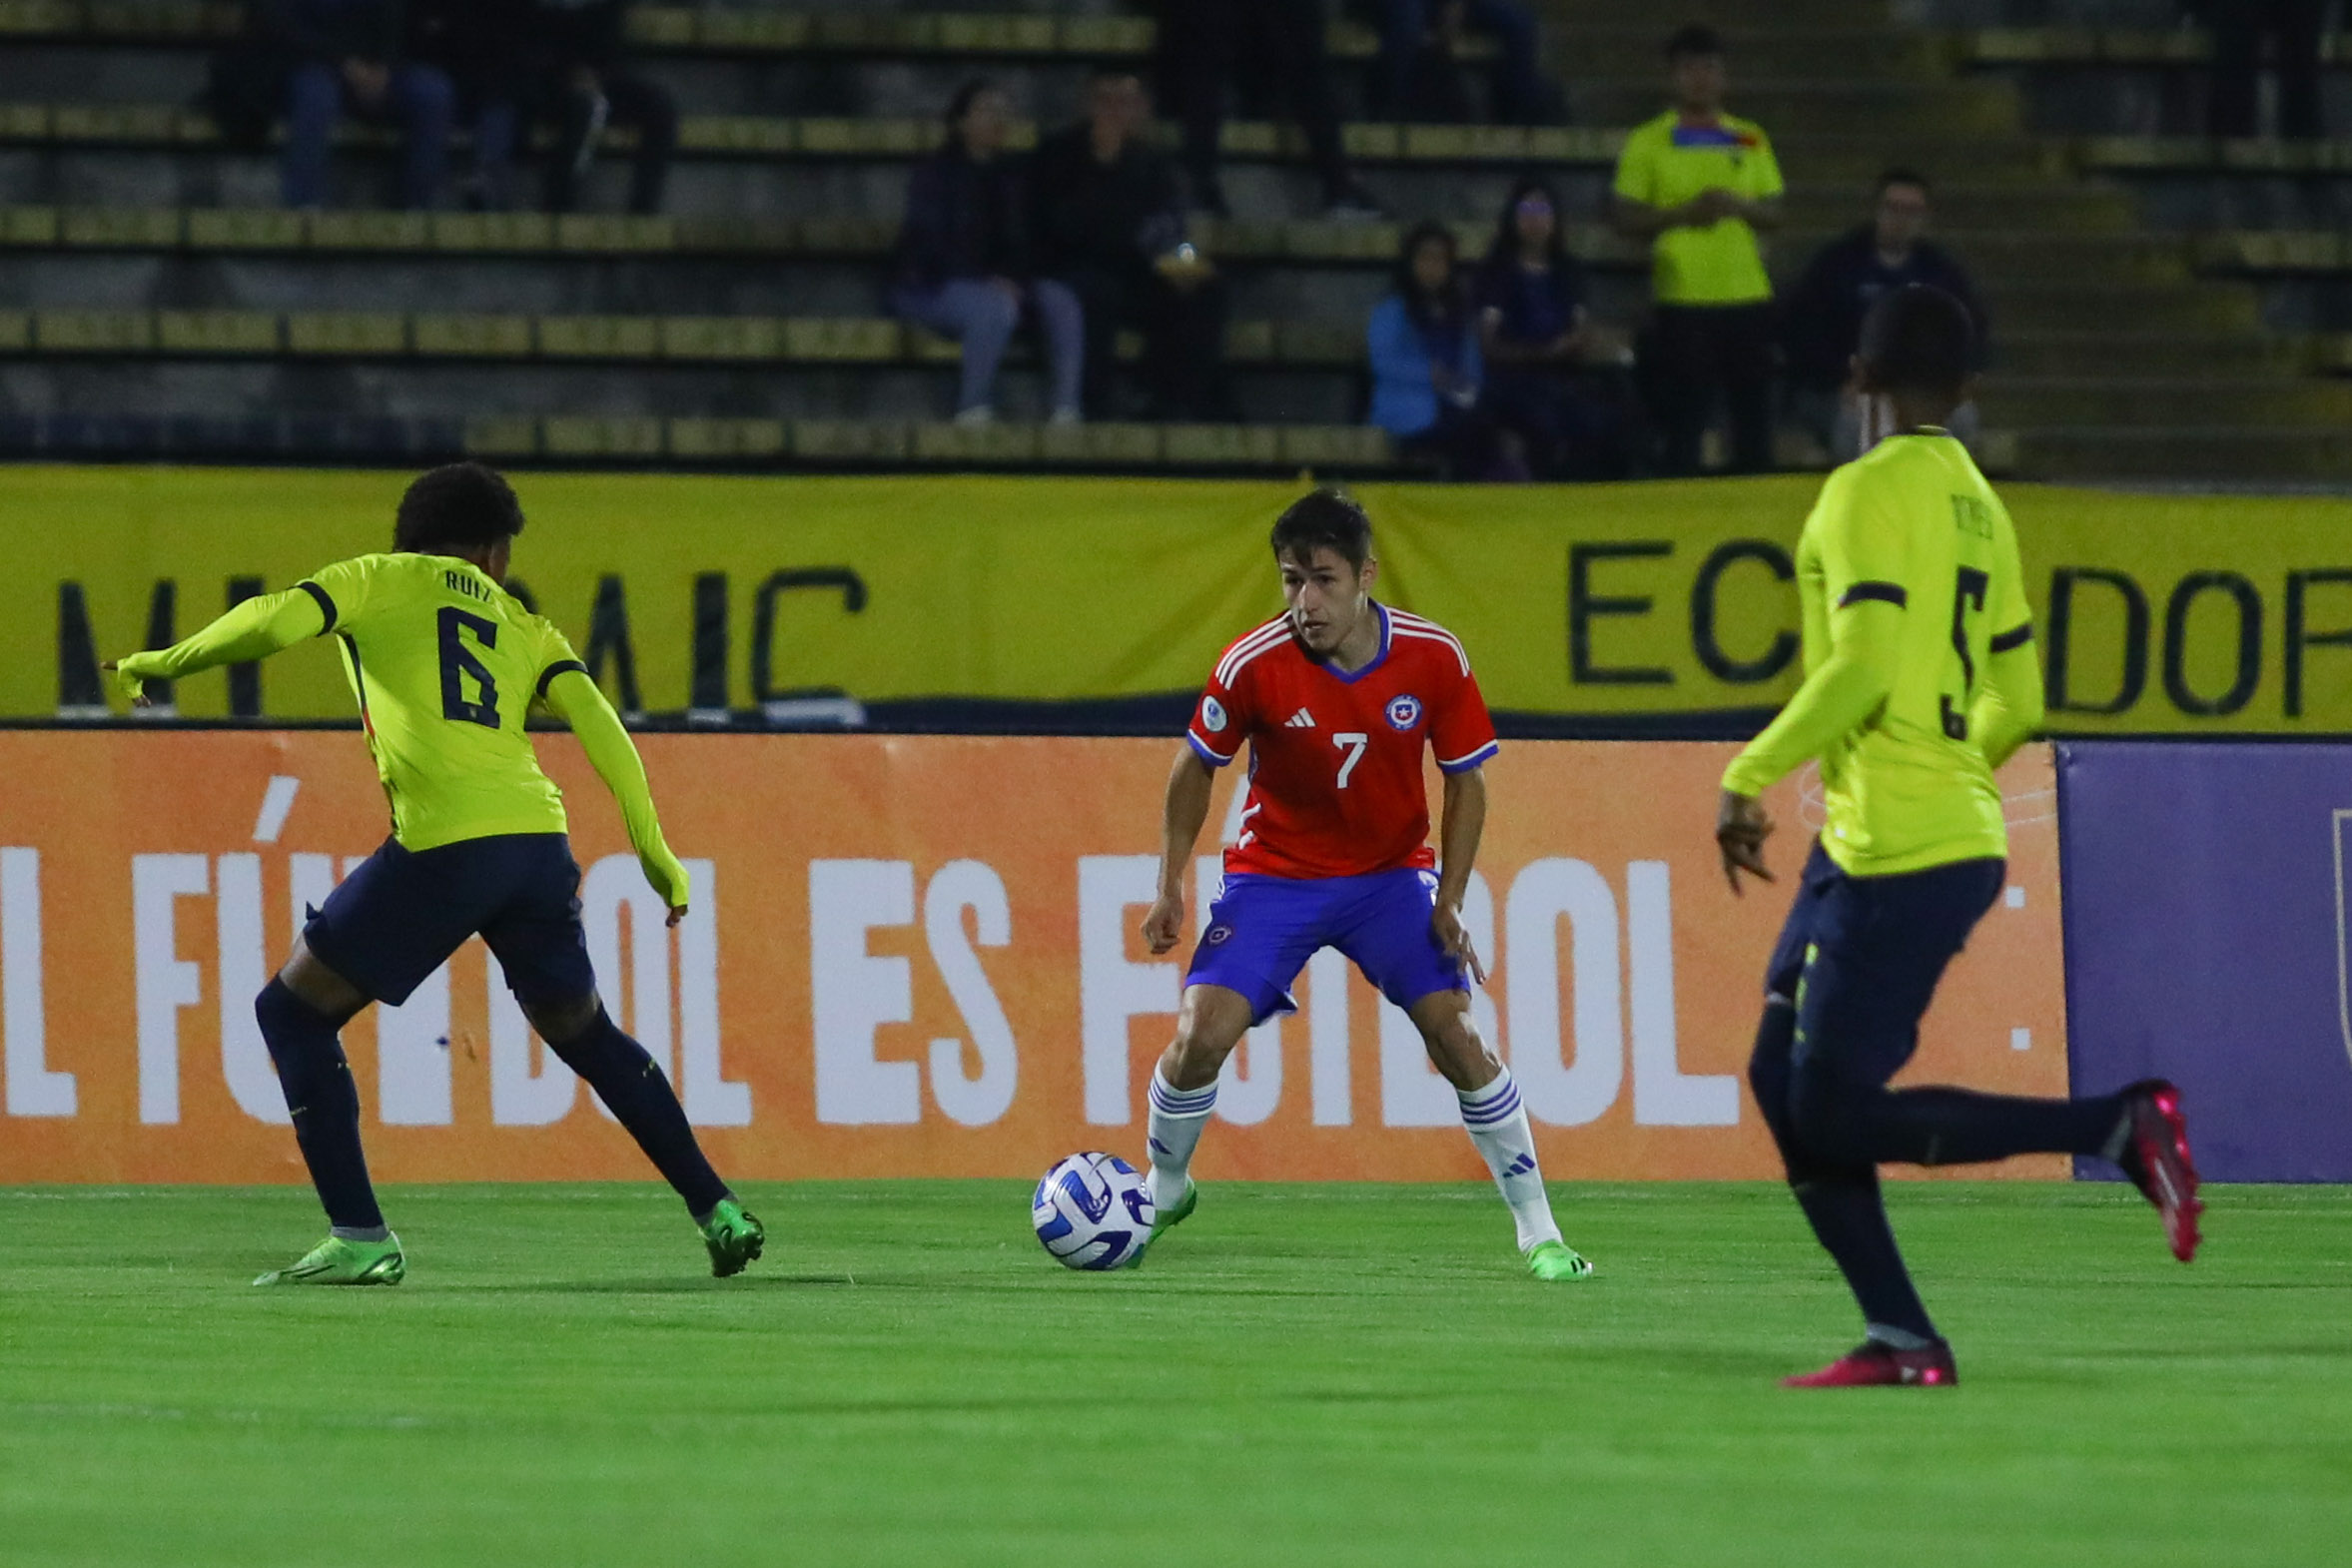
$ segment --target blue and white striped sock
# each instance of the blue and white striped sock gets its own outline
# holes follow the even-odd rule
[[[1189,1162],[1216,1100],[1217,1086],[1214,1080],[1200,1090],[1179,1090],[1169,1084],[1162,1070],[1156,1069],[1149,1091],[1150,1191],[1156,1205],[1166,1210],[1180,1201],[1187,1184]]]
[[[1491,1083],[1475,1091],[1456,1091],[1465,1128],[1486,1164],[1515,1221],[1518,1244],[1522,1252],[1544,1241],[1558,1241],[1562,1237],[1554,1219],[1535,1151],[1530,1124],[1517,1089],[1506,1066]]]

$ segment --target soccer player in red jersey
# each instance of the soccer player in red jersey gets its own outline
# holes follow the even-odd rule
[[[1185,928],[1184,882],[1208,808],[1213,774],[1251,748],[1240,839],[1225,853],[1223,885],[1190,964],[1175,1040],[1161,1060],[1150,1091],[1151,1189],[1159,1212],[1155,1235],[1190,1215],[1198,1199],[1187,1167],[1215,1101],[1218,1070],[1247,1030],[1295,1006],[1287,990],[1312,954],[1327,946],[1342,952],[1419,1030],[1433,1065],[1456,1089],[1465,1126],[1511,1210],[1529,1271],[1546,1281],[1588,1276],[1592,1265],[1562,1241],[1542,1180],[1528,1118],[1508,1071],[1480,1038],[1470,1016],[1470,977],[1484,978],[1459,914],[1487,814],[1483,764],[1498,750],[1494,730],[1463,645],[1436,623],[1379,605],[1369,595],[1378,573],[1367,516],[1344,494],[1321,489],[1288,507],[1270,536],[1289,609],[1225,650],[1199,703],[1167,787],[1160,892],[1143,932],[1155,954],[1174,950]],[[1431,851],[1422,761],[1430,748],[1446,778],[1441,858]]]

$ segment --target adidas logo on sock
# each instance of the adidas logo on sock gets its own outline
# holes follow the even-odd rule
[[[1315,728],[1315,722],[1309,710],[1302,707],[1287,720],[1285,727],[1298,728]]]
[[[1530,1154],[1520,1154],[1504,1173],[1504,1176],[1513,1176],[1529,1173],[1537,1169],[1537,1160]]]

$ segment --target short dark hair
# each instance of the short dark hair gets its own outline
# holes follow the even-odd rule
[[[1913,187],[1928,195],[1933,193],[1932,182],[1924,175],[1910,167],[1899,166],[1886,169],[1879,177],[1875,193],[1883,196],[1888,189],[1897,186]]]
[[[395,518],[394,550],[430,553],[437,547],[473,548],[491,545],[520,533],[525,519],[516,494],[503,476],[482,463],[467,461],[431,468],[411,482],[402,496]]]
[[[1312,491],[1287,507],[1272,527],[1269,542],[1277,560],[1286,558],[1305,563],[1316,549],[1329,549],[1360,570],[1371,554],[1372,529],[1362,505],[1339,489],[1327,487]]]
[[[1679,29],[1668,38],[1664,52],[1669,64],[1691,57],[1723,57],[1726,52],[1722,36],[1714,27],[1703,23],[1691,23]]]
[[[1954,295],[1929,285],[1913,285],[1882,297],[1869,312],[1862,327],[1859,355],[1873,383],[1882,390],[1956,396],[1962,391],[1973,362],[1974,327],[1966,307]]]

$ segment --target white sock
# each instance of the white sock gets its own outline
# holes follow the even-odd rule
[[[1514,1219],[1519,1248],[1524,1251],[1544,1241],[1561,1240],[1539,1168],[1529,1120],[1507,1067],[1492,1083],[1476,1091],[1456,1091],[1466,1131],[1485,1162]]]
[[[1217,1086],[1214,1081],[1202,1089],[1187,1091],[1171,1086],[1161,1070],[1156,1069],[1149,1093],[1150,1191],[1156,1206],[1165,1210],[1179,1202],[1188,1182],[1188,1165],[1216,1100]]]

